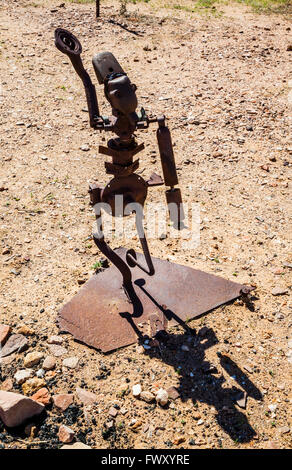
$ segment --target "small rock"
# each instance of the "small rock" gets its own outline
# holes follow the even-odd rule
[[[164,406],[168,403],[168,395],[167,391],[161,388],[162,389],[159,389],[156,395],[156,400],[159,405]]]
[[[290,52],[292,51],[292,44],[290,44],[288,45],[286,50]]]
[[[98,402],[98,397],[92,392],[86,390],[79,387],[77,387],[76,390],[77,395],[81,402],[85,405],[91,405]]]
[[[77,357],[70,357],[63,360],[63,366],[67,367],[68,368],[75,369],[77,367],[79,360],[79,358]]]
[[[113,428],[114,424],[114,422],[112,419],[111,421],[107,421],[105,424],[106,428],[108,429]]]
[[[90,150],[90,148],[87,144],[83,144],[83,146],[82,144],[80,148],[82,151],[86,151],[86,152]]]
[[[34,335],[34,331],[32,329],[25,325],[20,326],[17,330],[18,335],[19,334],[23,334],[25,336],[30,336]]]
[[[44,361],[42,366],[45,371],[48,371],[54,369],[56,366],[56,359],[52,356],[47,356]]]
[[[64,425],[61,425],[58,432],[58,437],[61,442],[65,443],[69,443],[73,441],[75,437],[75,434],[73,430],[68,427]]]
[[[247,396],[248,396],[246,392],[242,392],[237,396],[236,401],[237,405],[241,408],[245,409],[246,407],[247,400]]]
[[[59,395],[55,395],[52,397],[54,405],[59,409],[59,410],[64,411],[72,404],[73,404],[74,398],[73,394],[57,394]]]
[[[108,414],[112,417],[115,418],[117,416],[118,412],[119,411],[115,408],[113,407],[112,406],[109,410]]]
[[[132,393],[134,397],[138,398],[140,395],[142,391],[142,388],[140,384],[135,384],[132,388]]]
[[[46,374],[46,380],[50,380],[54,377],[56,376],[56,371],[54,371],[50,370],[52,371],[47,371]]]
[[[40,378],[43,378],[45,375],[45,371],[43,369],[39,369],[36,373],[36,376]]]
[[[266,164],[262,164],[264,165],[260,165],[260,168],[267,172],[271,171],[270,170],[270,166]]]
[[[152,403],[155,399],[155,397],[151,392],[147,391],[141,391],[140,395],[140,399],[146,402],[147,403]]]
[[[31,367],[39,363],[40,361],[43,357],[43,353],[36,351],[32,351],[34,352],[28,353],[25,357],[24,362],[24,366],[27,367]]]
[[[15,270],[17,269],[13,269],[9,272],[15,275],[16,276],[20,275],[20,271]]]
[[[134,420],[134,422],[130,423],[131,429],[132,430],[138,430],[136,429],[141,427],[143,423],[142,420]]]
[[[277,404],[271,404],[267,406],[269,407],[268,408],[272,413],[276,411],[277,407]]]
[[[283,288],[279,287],[275,287],[271,292],[273,296],[276,296],[283,295],[288,293],[288,289]]]
[[[49,344],[53,344],[60,345],[64,342],[64,339],[60,336],[54,335],[50,337],[47,341]]]
[[[2,391],[0,391],[0,417],[4,424],[8,427],[15,427],[20,425],[27,420],[27,419],[39,414],[44,410],[44,405],[38,403],[30,398],[29,398],[17,393]]]
[[[53,356],[58,357],[62,356],[66,354],[67,354],[67,350],[63,347],[59,345],[52,344],[48,346],[52,355],[53,353]]]
[[[3,347],[7,340],[11,331],[11,327],[7,325],[2,325],[1,323],[0,328],[0,346]]]
[[[26,395],[31,395],[35,393],[37,391],[42,388],[46,385],[46,383],[43,379],[35,377],[34,378],[28,379],[22,386],[23,393]]]
[[[0,353],[1,366],[6,365],[12,364],[16,359],[16,355],[14,354],[11,355],[7,357],[1,358],[1,354]]]
[[[11,378],[7,378],[1,385],[1,386],[0,390],[7,391],[9,391],[13,389],[13,383]]]
[[[34,372],[32,369],[21,369],[23,370],[19,370],[15,373],[14,378],[15,379],[17,384],[20,385],[33,376]]]
[[[24,336],[20,334],[15,334],[9,337],[9,338],[3,347],[1,351],[1,357],[5,357],[17,351],[18,352],[22,352],[28,348],[28,342],[25,336]]]
[[[50,404],[51,402],[51,396],[47,388],[44,387],[40,389],[34,394],[33,394],[31,398],[39,403],[41,403],[46,406]]]
[[[180,394],[177,389],[176,387],[172,386],[167,389],[168,397],[173,400],[177,400],[175,399],[179,398]]]

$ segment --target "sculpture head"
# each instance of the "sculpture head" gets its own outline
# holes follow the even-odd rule
[[[120,113],[129,117],[134,114],[138,104],[136,94],[136,85],[132,84],[127,75],[123,73],[113,73],[109,74],[105,80],[105,94],[113,109],[117,110]]]

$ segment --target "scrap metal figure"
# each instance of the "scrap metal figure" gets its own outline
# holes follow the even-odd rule
[[[123,217],[135,212],[135,218],[137,230],[145,258],[146,266],[138,263],[136,254],[134,250],[128,250],[126,256],[126,262],[114,251],[107,244],[101,230],[93,234],[94,241],[101,252],[118,268],[122,275],[124,290],[131,300],[134,294],[132,284],[132,277],[130,268],[137,266],[151,277],[155,272],[143,227],[143,208],[147,195],[148,187],[163,184],[163,180],[154,173],[149,181],[145,181],[142,177],[135,173],[139,166],[139,159],[134,160],[134,156],[144,149],[144,143],[137,144],[134,133],[138,129],[147,129],[150,123],[158,122],[157,137],[165,185],[170,188],[166,191],[166,198],[169,209],[170,217],[175,227],[180,228],[184,217],[182,209],[182,201],[180,189],[176,187],[178,180],[170,133],[165,123],[165,116],[149,118],[143,108],[137,113],[138,103],[136,93],[137,87],[131,81],[111,52],[103,52],[95,55],[92,62],[99,84],[104,84],[104,94],[112,108],[112,116],[108,117],[100,115],[95,88],[89,75],[83,65],[81,57],[82,47],[77,38],[67,30],[59,28],[55,30],[55,45],[60,51],[68,56],[76,72],[82,80],[86,96],[89,115],[90,126],[100,131],[109,131],[114,133],[118,136],[109,140],[107,146],[99,146],[99,153],[112,157],[112,162],[105,162],[106,173],[114,176],[104,188],[92,184],[89,189],[92,206],[99,203],[108,204],[114,217]],[[122,198],[122,206],[117,210],[116,197]],[[101,229],[101,213],[96,213]],[[128,211],[132,203],[136,209]]]
[[[64,305],[59,313],[59,325],[62,330],[72,333],[76,339],[105,352],[134,343],[137,339],[144,342],[145,334],[144,327],[148,324],[150,328],[150,337],[163,342],[168,325],[180,324],[185,330],[190,330],[185,321],[209,312],[213,309],[242,295],[246,296],[253,288],[218,277],[193,268],[157,258],[151,257],[143,227],[143,210],[149,186],[163,184],[162,179],[154,173],[147,182],[136,172],[139,166],[139,158],[133,159],[144,147],[144,143],[137,143],[134,134],[136,130],[148,128],[151,123],[158,123],[157,137],[165,185],[170,188],[165,191],[170,217],[176,229],[184,228],[181,193],[177,186],[178,180],[170,133],[165,123],[165,116],[150,118],[142,107],[138,113],[137,106],[136,88],[115,58],[110,52],[99,53],[93,59],[93,66],[99,83],[104,85],[105,96],[112,108],[112,115],[108,117],[102,116],[99,111],[95,88],[87,72],[84,68],[80,57],[82,50],[81,44],[73,34],[63,29],[56,29],[55,34],[55,43],[58,49],[69,57],[75,70],[83,82],[86,95],[90,124],[96,130],[114,132],[116,136],[108,141],[107,146],[99,146],[100,153],[111,157],[111,162],[105,162],[106,173],[114,176],[104,188],[96,184],[90,186],[90,198],[96,214],[98,229],[92,236],[99,250],[115,265],[91,277],[74,297]],[[101,216],[101,206],[112,216],[121,218],[134,213],[136,226],[142,248],[144,254],[122,248],[113,251],[104,238]]]

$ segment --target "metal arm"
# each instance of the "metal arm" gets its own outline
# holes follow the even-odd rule
[[[185,217],[183,211],[181,192],[179,188],[174,188],[174,186],[178,184],[178,180],[172,143],[169,129],[165,124],[165,115],[157,118],[159,126],[157,130],[157,138],[159,149],[165,185],[171,188],[165,191],[166,195],[170,218],[173,223],[175,228],[180,229],[183,227],[183,221]]]
[[[99,116],[99,111],[95,87],[92,82],[90,77],[88,73],[85,69],[83,65],[81,57],[82,49],[81,43],[79,41],[73,34],[66,30],[58,27],[55,31],[55,45],[60,51],[68,56],[76,72],[81,79],[83,83],[85,91],[91,127],[96,127],[96,121]]]

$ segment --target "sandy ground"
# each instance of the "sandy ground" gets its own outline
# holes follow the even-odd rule
[[[2,0],[0,13],[1,109],[0,137],[1,265],[0,323],[11,325],[14,333],[20,325],[28,325],[35,334],[29,338],[30,349],[51,354],[46,339],[59,331],[56,325],[57,312],[80,288],[77,281],[89,279],[93,273],[93,264],[101,258],[91,238],[94,215],[89,205],[88,182],[107,183],[103,156],[98,154],[98,145],[108,138],[89,128],[83,89],[68,60],[54,48],[53,34],[56,27],[68,28],[79,38],[83,46],[83,59],[94,80],[91,59],[94,53],[106,50],[113,52],[138,88],[139,103],[155,115],[165,113],[169,120],[184,201],[199,204],[201,216],[200,247],[184,252],[174,239],[150,240],[151,254],[257,287],[251,308],[239,300],[188,324],[197,331],[207,326],[195,339],[187,337],[181,328],[175,328],[169,346],[143,353],[137,344],[106,355],[75,342],[71,335],[62,335],[68,353],[59,358],[56,371],[45,377],[50,394],[73,392],[78,385],[97,394],[98,403],[87,410],[75,397],[74,419],[50,407],[35,439],[26,437],[21,430],[16,434],[3,430],[0,439],[5,447],[54,447],[62,445],[57,439],[58,424],[70,424],[79,439],[94,448],[191,448],[291,448],[291,285],[292,252],[291,247],[291,92],[291,53],[287,50],[292,41],[289,17],[254,15],[245,9],[229,7],[220,18],[197,15],[175,10],[154,11],[142,4],[130,6],[133,13],[126,19],[115,17],[138,35],[107,22],[119,6],[107,3],[102,6],[102,18],[96,23],[93,5],[68,4]],[[182,386],[183,394],[165,408],[134,398],[130,389],[139,382],[144,390]],[[161,173],[154,128],[137,134],[137,139],[145,142],[146,148],[141,157],[140,169],[146,178],[154,171]],[[2,363],[1,380],[12,378],[16,370],[23,368],[24,353],[15,353]],[[248,390],[247,409],[242,409],[233,401],[237,390]],[[160,202],[165,198],[162,187],[150,190],[149,201]],[[74,356],[80,359],[75,370],[62,366],[62,359]],[[104,115],[111,111],[97,83],[98,98]],[[116,418],[110,417],[107,412],[115,404],[118,411]],[[287,292],[274,297],[271,292],[276,286]],[[214,364],[212,373],[204,373],[205,365]],[[128,247],[139,247],[137,240],[129,240]],[[81,145],[88,145],[89,151],[81,151]],[[187,343],[189,351],[180,349]]]

